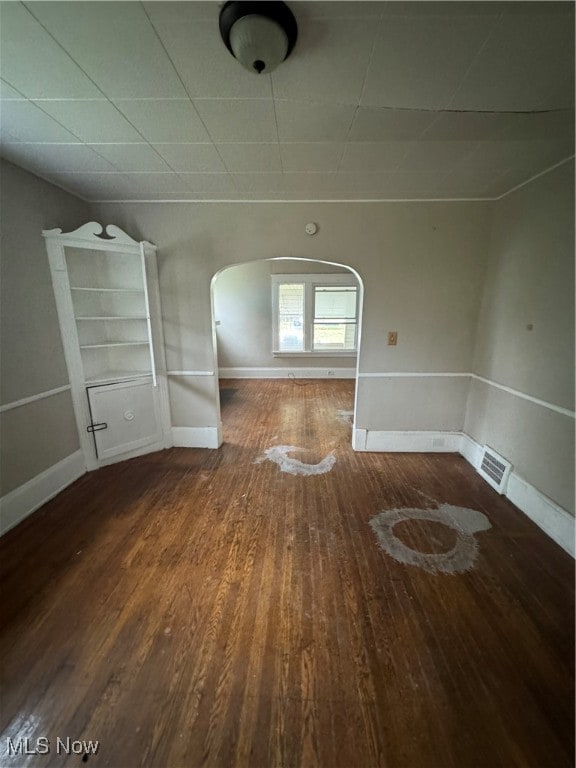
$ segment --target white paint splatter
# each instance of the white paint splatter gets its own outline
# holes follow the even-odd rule
[[[307,450],[296,446],[282,445],[277,445],[265,450],[263,454],[256,459],[254,463],[260,463],[268,460],[277,464],[282,472],[298,475],[306,476],[323,474],[331,470],[336,460],[334,454],[332,450],[322,461],[317,464],[306,464],[286,454],[297,451],[305,452]]]
[[[353,419],[354,411],[338,410],[337,412],[338,416],[337,417],[339,422],[348,425],[352,425]]]
[[[492,527],[486,516],[478,511],[466,508],[443,504],[437,509],[398,509],[381,512],[370,520],[370,525],[374,531],[381,547],[391,556],[399,562],[417,566],[431,573],[443,572],[449,574],[461,573],[470,570],[474,565],[478,552],[478,544],[473,534]],[[425,553],[414,550],[403,543],[394,533],[394,528],[398,523],[410,520],[420,520],[440,523],[446,525],[456,531],[456,543],[452,549],[444,553]]]

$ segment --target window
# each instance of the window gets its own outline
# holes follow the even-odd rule
[[[359,293],[357,282],[350,274],[313,274],[307,275],[272,275],[274,332],[273,347],[274,354],[321,354],[335,356],[356,354],[357,346]]]

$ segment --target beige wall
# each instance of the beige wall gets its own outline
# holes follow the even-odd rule
[[[159,268],[168,369],[193,373],[169,379],[173,426],[217,427],[219,415],[216,377],[193,374],[215,370],[210,292],[211,278],[225,267],[247,263],[246,273],[269,282],[269,258],[293,257],[346,263],[358,271],[365,285],[360,372],[381,375],[359,378],[357,428],[376,430],[462,430],[510,458],[518,474],[566,509],[574,510],[574,422],[571,417],[466,376],[429,376],[435,373],[474,373],[564,409],[574,408],[574,276],[573,167],[565,165],[495,203],[282,203],[102,204],[90,206],[6,162],[2,162],[2,404],[11,402],[68,384],[42,231],[56,226],[70,231],[89,219],[120,225],[134,238],[147,239],[159,245]],[[69,395],[65,393],[1,414],[3,430],[2,494],[11,490],[78,448]],[[312,239],[303,232],[306,221],[317,221],[320,230]],[[387,331],[398,331],[398,347],[386,346]],[[389,375],[409,372],[411,377]]]
[[[306,355],[296,357],[276,356],[272,355],[272,331],[273,323],[271,297],[271,274],[298,274],[348,272],[343,269],[318,262],[288,260],[274,261],[265,260],[228,268],[218,275],[213,287],[214,317],[220,324],[216,326],[219,368],[249,367],[266,368],[284,368],[288,371],[300,367],[325,368],[356,368],[356,357],[345,356],[335,357]]]
[[[222,267],[276,257],[310,258],[346,264],[357,270],[365,285],[364,314],[359,370],[367,372],[469,372],[472,366],[474,341],[486,263],[490,210],[490,203],[435,203],[283,203],[101,204],[93,207],[93,217],[103,223],[114,222],[134,237],[149,239],[159,247],[159,270],[169,371],[205,371],[214,369],[211,323],[210,280]],[[397,394],[393,426],[382,416],[390,388],[384,378],[359,391],[362,420],[357,426],[366,428],[377,422],[382,429],[408,429],[420,421],[429,429],[463,428],[465,411],[461,396],[454,398],[454,382],[449,378],[436,381],[434,400],[440,406],[436,417],[424,393],[428,391],[430,379],[414,380]],[[186,383],[190,398],[179,385],[178,401],[172,400],[174,425],[218,425],[217,384],[212,382],[213,406],[207,411],[206,380],[189,376]],[[386,347],[386,332],[398,330],[398,347]],[[307,221],[317,221],[320,231],[312,238],[303,229]]]
[[[495,203],[488,270],[478,328],[474,372],[485,378],[564,409],[574,410],[574,165],[569,162]],[[564,508],[574,513],[574,418],[476,381],[471,389],[465,426],[466,432],[478,442],[488,444],[510,460],[518,474]]]
[[[0,403],[4,405],[69,384],[60,334],[47,256],[41,229],[60,227],[66,230],[74,229],[89,219],[88,205],[6,161],[1,161],[0,196],[2,222],[0,328],[1,370],[0,375]],[[0,413],[2,455],[0,464],[1,496],[7,493],[78,449],[79,445],[69,392]]]

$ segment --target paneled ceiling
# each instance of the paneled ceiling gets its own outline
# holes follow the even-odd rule
[[[247,73],[226,49],[218,33],[219,2],[157,2],[0,2],[1,152],[5,158],[88,200],[254,200],[457,199],[496,198],[574,153],[574,4],[570,2],[288,2],[298,20],[299,34],[293,54],[270,75]]]

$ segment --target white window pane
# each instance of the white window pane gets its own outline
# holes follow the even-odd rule
[[[343,350],[347,350],[351,351],[355,350],[356,334],[356,323],[327,323],[315,322],[313,332],[313,351]]]
[[[278,286],[278,319],[279,351],[304,351],[304,284],[290,283],[285,283]]]
[[[327,286],[316,286],[314,290],[315,301],[314,304],[314,310],[315,320],[333,319],[346,320],[356,319],[357,293],[357,288],[340,286],[331,287]]]

